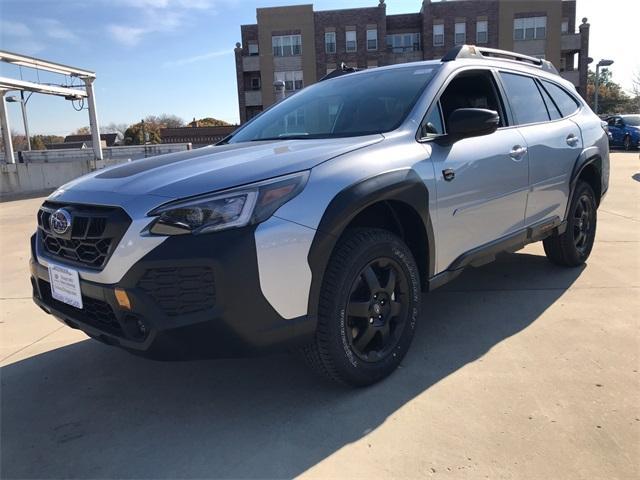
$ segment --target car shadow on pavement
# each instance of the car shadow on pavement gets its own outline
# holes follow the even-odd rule
[[[492,347],[529,326],[571,286],[582,270],[554,267],[542,256],[523,254],[505,254],[492,264],[465,272],[457,280],[425,297],[424,310],[411,350],[398,371],[386,380],[370,388],[353,390],[334,386],[313,376],[295,356],[282,355],[253,359],[168,363],[148,361],[88,340],[12,363],[2,369],[2,478],[278,478],[296,476],[380,426],[402,406],[460,368],[481,358]]]

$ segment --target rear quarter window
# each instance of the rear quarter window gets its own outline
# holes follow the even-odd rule
[[[579,106],[578,102],[562,88],[548,81],[542,80],[543,87],[544,87],[554,101],[561,113],[563,117],[569,116],[578,110]]]

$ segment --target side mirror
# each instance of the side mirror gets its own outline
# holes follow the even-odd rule
[[[477,108],[461,108],[453,111],[448,119],[448,129],[447,134],[443,140],[446,138],[447,143],[451,144],[461,139],[466,138],[491,134],[496,131],[499,125],[500,118],[497,112],[492,110]]]

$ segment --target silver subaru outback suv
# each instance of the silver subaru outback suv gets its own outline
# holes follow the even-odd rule
[[[57,189],[38,211],[38,229],[32,240],[31,266],[34,301],[47,312],[96,339],[154,359],[233,356],[294,348],[318,371],[336,381],[352,385],[369,385],[392,373],[406,354],[420,319],[420,295],[444,284],[468,267],[488,262],[500,251],[513,251],[540,240],[550,261],[570,268],[583,264],[592,250],[596,228],[596,211],[608,187],[609,165],[607,136],[599,120],[569,82],[564,81],[547,61],[503,51],[462,45],[441,59],[360,71],[342,69],[263,112],[216,146],[141,160],[94,172]]]

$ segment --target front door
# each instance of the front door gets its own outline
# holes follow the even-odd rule
[[[432,140],[424,144],[435,169],[437,205],[435,224],[437,273],[446,270],[457,257],[473,249],[508,235],[523,228],[528,186],[528,155],[524,139],[516,128],[509,128],[502,119],[502,127],[490,135],[463,139],[447,147]],[[486,108],[498,111],[504,120],[503,110],[492,73],[487,70],[472,70],[460,73],[448,85],[437,104],[433,106],[425,122],[427,132],[436,132],[440,128],[446,129],[446,118],[457,108]],[[443,128],[438,122],[438,118],[445,119]]]

